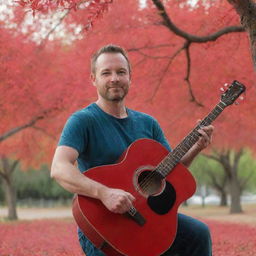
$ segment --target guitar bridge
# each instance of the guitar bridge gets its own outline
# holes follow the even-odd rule
[[[142,226],[146,223],[146,219],[141,215],[139,211],[135,210],[137,209],[133,207],[126,213],[126,215],[134,220],[138,225]]]

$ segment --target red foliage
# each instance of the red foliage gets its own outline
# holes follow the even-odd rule
[[[41,221],[32,221],[34,222],[27,221],[17,223],[1,224],[0,235],[0,252],[1,256],[13,255],[20,256],[41,256],[46,255],[65,256],[80,256],[84,255],[81,251],[78,240],[76,234],[76,227],[73,223],[64,221],[43,220]]]
[[[110,4],[114,1],[112,0],[92,0],[94,1],[88,0],[59,0],[55,1],[49,0],[17,0],[16,2],[21,6],[24,8],[28,8],[28,10],[32,10],[34,16],[35,15],[37,11],[38,12],[46,14],[52,11],[69,9],[71,11],[77,11],[80,9],[84,9],[88,13],[87,18],[83,17],[83,20],[84,30],[87,31],[91,29],[94,23],[94,21],[101,17],[102,17],[103,13],[107,11],[108,9],[109,4]]]
[[[152,3],[145,9],[138,8],[138,1],[131,0],[111,3],[108,13],[94,25],[94,29],[86,34],[82,40],[76,40],[70,45],[63,45],[58,41],[48,41],[46,47],[42,48],[28,39],[29,35],[23,35],[19,26],[11,30],[1,27],[0,52],[1,59],[0,76],[0,111],[1,115],[0,130],[0,135],[9,130],[25,123],[38,115],[47,113],[46,118],[38,122],[35,129],[29,128],[1,143],[0,154],[13,155],[30,163],[37,162],[50,161],[57,139],[67,117],[72,112],[87,105],[96,99],[96,92],[89,79],[89,64],[91,54],[102,45],[112,43],[121,45],[128,49],[133,66],[133,83],[127,101],[128,107],[149,113],[158,119],[173,147],[194,127],[196,120],[205,116],[219,100],[219,88],[225,83],[236,79],[248,85],[247,97],[244,103],[237,107],[233,106],[229,107],[216,122],[216,130],[213,143],[213,147],[237,147],[246,146],[255,150],[256,138],[253,134],[256,126],[255,88],[253,69],[246,32],[226,35],[214,42],[203,44],[193,44],[190,49],[191,55],[191,78],[192,88],[197,98],[205,107],[199,107],[190,100],[187,85],[184,79],[186,72],[186,59],[183,53],[177,55],[169,66],[170,59],[184,43],[184,40],[176,36],[160,24],[160,19]],[[238,24],[236,15],[226,1],[215,1],[207,10],[200,4],[196,10],[186,7],[180,8],[180,1],[166,1],[167,9],[176,24],[185,30],[198,35],[204,35],[209,34],[227,25]],[[65,19],[66,24],[74,26],[87,24],[88,10],[84,9],[70,12]],[[96,1],[100,4],[108,1]],[[66,1],[70,3],[76,1]]]
[[[210,221],[205,222],[208,224],[212,233],[213,245],[213,256],[252,256],[256,255],[256,227],[243,224],[236,224],[220,222]]]
[[[184,52],[180,54],[169,64],[171,57],[184,45],[184,40],[170,32],[166,27],[160,25],[160,18],[150,0],[149,7],[142,10],[138,9],[136,1],[126,1],[125,5],[114,3],[104,18],[96,24],[93,31],[86,39],[77,43],[76,47],[93,51],[100,46],[110,42],[122,45],[128,50],[133,64],[133,82],[128,99],[128,106],[154,115],[160,122],[172,146],[176,145],[195,125],[196,120],[204,117],[220,100],[220,88],[226,82],[230,83],[236,79],[246,84],[248,88],[245,102],[239,106],[232,106],[226,109],[219,119],[215,123],[217,128],[214,137],[214,147],[226,147],[237,148],[247,146],[255,150],[256,138],[252,138],[251,134],[256,126],[255,116],[256,112],[254,105],[256,90],[254,79],[254,73],[249,49],[249,45],[246,33],[235,33],[226,35],[220,38],[215,42],[209,42],[205,44],[193,44],[190,49],[191,55],[191,77],[192,89],[198,101],[202,103],[205,107],[199,107],[194,103],[190,101],[189,91],[184,78],[186,74],[186,60]],[[239,25],[237,15],[230,7],[226,1],[217,1],[206,9],[201,4],[195,10],[185,6],[180,9],[180,1],[166,1],[166,7],[174,22],[182,29],[192,34],[205,35],[215,32],[224,26]]]
[[[59,0],[55,1],[49,0],[16,0],[17,3],[24,8],[25,7],[26,7],[34,11],[44,12],[48,12],[50,10],[55,10],[59,8],[64,9],[72,9],[77,10],[79,7],[79,5],[84,4],[88,7],[92,9],[93,8],[98,8],[102,9],[106,8],[107,4],[112,3],[113,0],[92,0],[94,1],[88,0]]]
[[[73,222],[60,220],[38,220],[32,222],[30,221],[14,223],[8,223],[0,224],[0,248],[1,256],[13,255],[18,256],[41,256],[45,255],[66,256],[78,256],[83,255],[80,248],[77,237],[76,227]],[[213,245],[213,256],[252,256],[256,255],[256,228],[247,225],[227,223],[223,223],[214,221],[206,221],[210,228],[212,233]]]

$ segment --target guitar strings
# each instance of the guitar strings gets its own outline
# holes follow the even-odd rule
[[[178,162],[179,162],[178,159],[181,159],[182,156],[185,152],[182,154],[177,150],[175,150],[171,152],[156,166],[153,171],[150,171],[150,174],[145,177],[139,185],[138,183],[137,191],[141,189],[143,194],[147,194],[147,190],[151,185],[152,187],[152,182],[154,182],[154,178],[158,176],[159,178],[159,174],[163,177],[167,176],[167,174],[171,172]],[[194,131],[187,136],[188,140],[184,140],[185,145],[188,141],[189,143],[188,147],[190,147],[191,141],[193,142],[193,140],[196,141],[199,137],[199,135],[194,133]],[[129,209],[128,213],[132,216],[134,216],[137,212],[136,207],[135,209],[133,206]],[[139,198],[141,199],[137,199],[137,202],[143,201],[143,198]],[[162,176],[161,169],[162,168],[164,169],[163,174]],[[172,164],[169,167],[168,161]],[[156,169],[160,169],[159,173]],[[149,197],[152,194],[148,193]],[[187,146],[186,144],[186,149],[184,150],[187,150]],[[167,164],[163,163],[167,161]],[[166,164],[168,168],[167,170],[166,166]],[[160,166],[162,165],[163,167]]]
[[[197,126],[183,141],[183,142],[179,145],[162,160],[155,168],[155,170],[151,171],[150,175],[144,178],[140,185],[141,188],[142,186],[142,189],[146,190],[151,183],[152,179],[156,177],[155,176],[159,174],[164,177],[168,174],[170,170],[172,170],[182,157],[191,147],[198,139],[199,138],[199,134],[196,129],[200,129],[200,126]],[[202,126],[206,123],[202,122],[201,124]],[[161,170],[158,173],[157,170],[157,169]]]
[[[198,133],[198,129],[200,129],[202,125],[203,126],[209,125],[213,120],[215,120],[218,115],[223,111],[226,106],[226,104],[221,101],[215,106],[215,107],[201,123],[194,128],[190,134],[175,148],[173,152],[171,152],[157,165],[153,171],[150,171],[150,174],[145,177],[142,181],[141,184],[138,182],[138,189],[142,188],[142,192],[147,190],[146,189],[152,184],[153,178],[155,178],[160,172],[160,175],[164,178],[170,173],[179,161],[194,144],[198,139],[201,135]],[[161,165],[164,165],[164,162],[167,162],[168,171],[165,171],[166,167],[165,166],[163,167],[164,171],[162,176],[161,171],[157,173],[157,169],[159,169]],[[180,154],[176,160],[175,158],[176,152],[179,154],[179,150],[184,148],[181,147],[185,144],[185,151],[184,151]],[[174,157],[175,162],[172,162],[171,156],[172,157]],[[171,164],[171,166],[168,165],[168,159]],[[189,142],[188,146],[186,143],[187,139]],[[191,139],[192,136],[192,141]]]
[[[142,192],[147,191],[147,190],[151,185],[154,180],[154,178],[158,176],[159,174],[164,177],[171,172],[176,165],[182,157],[193,145],[198,139],[200,135],[197,130],[202,126],[206,126],[207,125],[213,121],[215,116],[213,116],[213,119],[207,116],[200,124],[196,126],[192,132],[185,138],[183,142],[179,145],[158,164],[153,171],[150,171],[150,174],[145,177],[138,185],[138,189],[142,188]],[[162,167],[164,171],[163,172],[164,175],[162,175],[161,171],[157,173],[157,169],[161,169],[160,165],[166,165]],[[180,150],[182,151],[181,155],[179,151]],[[168,161],[170,162],[170,166],[169,167]],[[174,158],[174,162],[172,159],[169,158]],[[166,167],[167,164],[168,170]],[[185,145],[185,150],[184,148]],[[168,163],[163,163],[166,162]]]
[[[151,185],[154,180],[155,176],[160,174],[164,179],[173,169],[180,160],[190,148],[191,148],[201,135],[198,133],[198,129],[199,129],[203,126],[209,125],[213,120],[215,120],[218,115],[224,110],[225,106],[221,105],[221,101],[220,103],[216,105],[214,109],[203,119],[181,143],[171,152],[155,167],[153,171],[149,171],[151,173],[144,178],[143,179],[141,183],[138,182],[138,186],[137,191],[141,189],[142,189],[142,193],[147,192],[147,190]],[[129,210],[130,215],[131,214],[135,214],[137,210],[133,207]],[[179,150],[184,150],[183,146],[185,145],[185,151],[183,151],[180,156],[180,154]],[[166,168],[165,162],[167,162],[168,171]],[[161,168],[163,168],[163,175],[162,175],[161,171]],[[156,169],[160,169],[159,173]],[[168,161],[170,163],[170,167],[168,163]],[[188,142],[190,144],[185,144]],[[163,167],[160,166],[162,165]]]

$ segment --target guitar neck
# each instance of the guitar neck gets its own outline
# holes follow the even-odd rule
[[[190,149],[197,141],[201,135],[198,131],[201,127],[207,126],[211,124],[222,112],[227,105],[221,101],[220,101],[208,115],[183,139],[179,145],[162,160],[156,168],[156,171],[160,173],[162,177],[166,177],[172,170],[175,167],[177,163],[179,163],[182,158]]]

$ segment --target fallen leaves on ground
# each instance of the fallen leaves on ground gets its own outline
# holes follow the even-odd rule
[[[3,256],[80,256],[84,255],[81,251],[77,238],[76,225],[73,220],[37,220],[33,221],[28,221],[8,222],[0,224],[0,255]],[[227,223],[207,220],[206,222],[211,229],[213,241],[213,256],[256,256],[256,227],[247,225]]]

